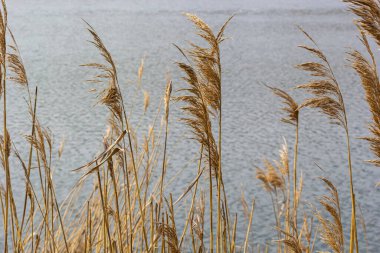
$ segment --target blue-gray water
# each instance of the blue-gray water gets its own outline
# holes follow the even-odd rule
[[[95,95],[87,91],[95,86],[84,82],[91,76],[91,71],[78,66],[98,59],[97,51],[86,41],[89,37],[82,18],[92,24],[101,36],[117,62],[122,87],[127,98],[132,92],[141,58],[145,57],[143,88],[151,94],[151,104],[143,122],[151,122],[162,95],[167,71],[172,76],[174,87],[178,87],[180,73],[173,63],[182,58],[172,43],[186,47],[186,41],[194,38],[192,26],[181,13],[194,12],[217,29],[231,14],[237,14],[226,31],[229,38],[222,46],[223,70],[223,163],[225,183],[233,211],[243,212],[240,197],[242,189],[248,200],[257,199],[252,231],[254,243],[262,243],[275,237],[271,201],[255,178],[255,165],[261,166],[263,158],[276,159],[284,136],[291,148],[294,141],[294,129],[281,123],[281,105],[262,83],[285,88],[307,81],[308,77],[293,68],[295,64],[310,59],[297,45],[308,42],[295,26],[300,25],[311,34],[328,56],[341,84],[348,113],[349,126],[352,139],[353,164],[356,196],[365,217],[370,252],[375,252],[379,246],[380,217],[379,204],[379,189],[374,186],[380,179],[380,170],[362,161],[373,158],[365,141],[356,138],[368,135],[367,125],[370,116],[358,78],[347,65],[345,52],[351,47],[360,47],[351,15],[346,11],[346,6],[338,1],[326,0],[282,0],[194,1],[97,1],[89,0],[81,1],[13,0],[8,3],[9,24],[18,42],[31,84],[39,86],[39,99],[38,114],[43,124],[53,130],[56,147],[62,138],[67,139],[61,161],[55,163],[55,181],[59,197],[63,199],[78,176],[70,171],[88,161],[102,148],[101,141],[106,128],[107,113],[103,108],[95,106]],[[329,124],[323,116],[309,110],[301,113],[300,126],[299,166],[304,178],[303,201],[316,202],[315,197],[324,193],[324,189],[317,176],[328,176],[338,186],[344,212],[345,226],[349,226],[350,201],[344,131]],[[193,158],[198,146],[186,138],[190,132],[178,121],[180,114],[174,103],[170,123],[168,169],[170,177],[175,175]],[[23,91],[11,86],[8,105],[11,135],[21,151],[27,147],[20,137],[30,131]],[[178,196],[195,176],[196,168],[192,165],[181,173],[167,189]],[[132,120],[135,125],[142,116],[142,94],[140,94]],[[14,184],[24,185],[20,168],[14,172]],[[240,215],[240,237],[244,236],[246,220]],[[293,92],[298,101],[302,100],[303,94]],[[364,245],[362,229],[359,229],[362,249]],[[140,137],[146,132],[146,128],[138,128]],[[15,188],[16,194],[21,194],[22,187]],[[323,168],[324,172],[317,167],[316,163]]]

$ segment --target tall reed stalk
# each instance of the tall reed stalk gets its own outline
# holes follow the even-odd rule
[[[161,211],[161,207],[163,199],[163,192],[164,180],[166,168],[166,163],[167,143],[168,134],[169,116],[169,110],[170,100],[172,89],[172,83],[170,80],[167,84],[166,88],[165,97],[165,131],[164,148],[164,152],[162,164],[161,180],[160,185],[160,195],[159,208],[158,213],[162,212]]]
[[[9,208],[11,185],[10,179],[9,162],[9,144],[7,126],[7,112],[6,73],[6,50],[7,46],[6,41],[7,17],[7,13],[5,3],[6,2],[2,1],[2,10],[0,14],[0,29],[1,63],[0,76],[1,74],[1,87],[3,98],[3,153],[3,160],[5,172],[6,181],[5,198],[5,205],[4,228],[4,235],[5,239],[4,244],[4,252],[8,252],[8,236]]]
[[[298,65],[297,67],[302,70],[310,73],[311,76],[321,78],[296,87],[302,89],[314,95],[315,97],[308,99],[301,104],[299,108],[307,107],[316,108],[326,115],[332,123],[343,127],[346,137],[348,166],[350,182],[349,182],[352,206],[351,217],[350,242],[350,253],[354,252],[355,248],[357,253],[359,251],[359,247],[357,238],[356,215],[356,204],[353,180],[353,175],[351,157],[351,152],[349,130],[345,105],[338,81],[335,77],[334,73],[327,58],[310,35],[300,28],[300,29],[304,34],[312,43],[315,47],[303,46],[299,46],[317,58],[322,63],[316,62],[308,62]]]

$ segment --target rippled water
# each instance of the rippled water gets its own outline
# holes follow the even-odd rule
[[[233,211],[241,212],[240,195],[243,190],[247,199],[256,198],[256,209],[253,224],[253,241],[262,243],[275,237],[271,202],[255,178],[255,165],[262,165],[262,158],[277,159],[277,154],[284,136],[291,147],[294,140],[294,129],[279,122],[281,105],[262,83],[288,88],[309,79],[292,67],[309,57],[296,46],[307,41],[296,28],[298,24],[311,33],[328,55],[342,88],[347,107],[352,141],[353,165],[357,198],[366,220],[370,252],[375,252],[380,245],[379,240],[380,223],[378,189],[374,186],[380,179],[380,171],[362,161],[372,157],[366,143],[355,138],[367,135],[366,124],[371,120],[362,90],[357,78],[347,65],[345,52],[351,47],[360,47],[351,16],[340,1],[320,0],[279,0],[197,1],[117,1],[46,1],[11,0],[9,4],[9,23],[17,39],[32,84],[39,86],[39,102],[38,113],[44,125],[49,126],[54,134],[57,147],[61,138],[67,139],[62,161],[55,163],[55,180],[59,197],[63,199],[77,177],[71,170],[91,159],[101,148],[101,142],[105,129],[106,111],[99,107],[94,107],[95,96],[87,91],[94,86],[84,83],[91,73],[78,65],[97,59],[97,52],[85,41],[89,38],[81,17],[92,24],[103,38],[118,65],[122,87],[128,98],[132,92],[140,59],[145,56],[145,67],[143,86],[151,94],[151,105],[147,115],[141,122],[150,122],[162,96],[167,72],[171,73],[176,88],[180,75],[173,62],[182,59],[172,43],[185,46],[187,40],[193,39],[192,26],[182,15],[183,11],[194,12],[216,28],[232,14],[236,15],[226,32],[231,39],[223,44],[223,131],[223,162],[226,185]],[[299,167],[303,172],[305,182],[303,200],[310,201],[325,191],[317,177],[322,175],[329,176],[339,187],[345,220],[349,221],[350,203],[344,134],[342,130],[327,123],[324,117],[306,110],[301,116],[299,159]],[[189,136],[189,131],[178,122],[179,112],[174,104],[174,111],[171,116],[169,142],[169,174],[172,176],[181,171],[186,164],[193,159],[198,146],[184,137]],[[19,88],[11,88],[9,103],[9,123],[12,136],[27,134],[30,128],[23,94]],[[182,172],[168,189],[178,196],[197,173],[193,165]],[[132,119],[135,126],[142,116],[140,95]],[[23,185],[21,170],[15,171],[14,183]],[[14,137],[19,149],[25,149],[20,138]],[[139,127],[139,135],[146,133],[146,127]],[[300,102],[303,94],[294,93]],[[240,226],[245,224],[244,217],[240,217]],[[243,229],[239,237],[244,236]],[[316,162],[324,171],[318,168]]]

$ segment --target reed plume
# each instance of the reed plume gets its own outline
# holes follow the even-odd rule
[[[343,2],[347,3],[351,12],[357,16],[355,23],[364,31],[373,37],[377,45],[380,46],[380,4],[378,0],[343,0]]]
[[[329,192],[329,195],[324,195],[320,197],[319,201],[321,205],[329,215],[330,219],[323,216],[323,213],[319,211],[316,212],[316,216],[319,221],[321,225],[321,230],[320,235],[322,242],[328,246],[333,252],[338,253],[344,253],[344,234],[343,227],[341,219],[341,212],[338,192],[336,188],[332,182],[326,178],[321,178],[322,182],[324,183],[326,188]]]
[[[144,96],[144,112],[145,114],[149,106],[150,102],[150,96],[148,92],[144,90],[143,92]]]
[[[380,94],[380,86],[376,63],[374,55],[370,47],[366,37],[363,31],[361,33],[361,40],[367,51],[370,57],[370,60],[367,60],[359,51],[355,50],[349,53],[349,59],[352,64],[352,68],[356,71],[359,76],[361,80],[362,87],[364,88],[366,100],[369,106],[372,116],[372,123],[368,126],[373,136],[362,138],[370,142],[370,148],[374,154],[379,158],[375,160],[368,161],[377,166],[380,166],[380,159],[379,161],[380,153],[380,106],[378,102]]]
[[[208,87],[207,77],[197,65],[197,61],[202,61],[202,59],[208,59],[208,57],[206,49],[201,50],[198,46],[194,45],[196,52],[190,51],[189,55],[193,56],[191,59],[195,61],[195,63],[191,62],[187,63],[179,62],[178,66],[186,76],[182,79],[188,84],[189,88],[184,88],[179,91],[185,93],[176,98],[177,100],[182,102],[186,105],[181,108],[188,116],[181,119],[192,129],[194,137],[200,144],[205,146],[206,155],[208,158],[212,170],[212,174],[216,175],[218,171],[218,160],[219,162],[218,154],[216,142],[212,132],[211,125],[211,113],[212,112],[209,108],[210,103],[213,110],[217,108],[215,104],[219,105],[221,95],[215,96],[213,100],[210,94],[215,92],[215,85],[211,88]],[[212,34],[211,29],[198,19],[193,16],[189,16],[198,21],[197,25]],[[214,78],[215,73],[213,71],[210,78]],[[215,62],[212,57],[210,61]],[[199,55],[195,55],[197,51]],[[205,55],[201,55],[203,51]],[[201,36],[206,37],[206,34]]]
[[[286,231],[279,229],[282,234],[285,235],[285,238],[277,241],[283,243],[285,246],[285,250],[290,252],[297,253],[303,253],[305,252],[299,240],[296,235],[288,233]]]
[[[103,104],[108,107],[115,117],[122,121],[122,110],[121,94],[118,88],[118,83],[116,66],[110,53],[99,36],[91,25],[86,22],[88,27],[87,29],[91,35],[93,40],[89,41],[97,48],[105,63],[92,63],[84,64],[81,66],[90,67],[100,71],[100,74],[96,74],[93,79],[88,80],[88,82],[95,83],[99,83],[108,82],[108,86],[100,91],[98,96],[100,100],[97,102]]]
[[[289,177],[288,163],[286,157],[283,156],[287,154],[287,152],[280,151],[281,161],[275,161],[274,164],[266,159],[264,161],[264,169],[256,167],[256,178],[262,182],[262,187],[268,192],[270,196],[272,201],[273,211],[277,228],[281,228],[281,218],[284,214],[284,210],[288,211],[289,207],[287,198],[289,194],[285,194],[286,189],[289,189],[289,181],[285,181],[290,178]],[[281,252],[281,231],[279,230],[277,234],[278,238],[278,243],[277,252]],[[286,216],[285,218],[287,222],[286,226],[286,230],[289,230],[289,221],[288,212],[286,212]],[[282,194],[283,200],[280,200],[280,198]]]
[[[281,89],[273,87],[268,86],[266,87],[270,88],[273,93],[281,99],[284,106],[281,110],[287,115],[281,119],[281,121],[287,124],[294,125],[295,127],[298,123],[299,117],[299,106],[297,102],[285,91]]]
[[[14,52],[7,53],[7,57],[8,67],[9,71],[13,73],[13,75],[8,77],[8,79],[13,81],[18,84],[22,86],[26,86],[28,85],[28,81],[25,68],[21,58],[20,54],[16,45],[12,45],[8,47]]]
[[[365,92],[365,97],[370,109],[372,116],[372,123],[368,126],[373,136],[362,138],[369,142],[370,148],[376,157],[380,158],[380,107],[378,102],[380,95],[380,86],[375,57],[367,38],[366,33],[374,39],[378,46],[380,45],[380,5],[378,1],[368,1],[364,0],[360,1],[349,1],[347,0],[343,2],[348,3],[350,9],[358,18],[355,22],[360,33],[360,40],[365,48],[369,58],[369,60],[361,53],[357,50],[352,50],[349,54],[349,60],[351,63],[353,68],[360,78],[362,86]],[[380,166],[380,159],[374,159],[369,161],[371,163],[377,166]]]
[[[296,86],[297,89],[302,89],[315,96],[312,98],[308,99],[301,104],[300,108],[306,107],[315,108],[319,110],[326,115],[327,115],[331,123],[339,125],[346,129],[348,129],[344,104],[343,97],[338,83],[327,59],[316,43],[310,35],[300,28],[305,35],[312,43],[316,47],[311,47],[303,45],[299,46],[316,57],[321,62],[308,62],[297,65],[298,69],[308,72],[312,77],[316,77],[319,79],[312,80],[308,83]]]

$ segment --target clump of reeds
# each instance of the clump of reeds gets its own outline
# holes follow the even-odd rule
[[[168,165],[169,121],[173,82],[168,80],[163,98],[163,111],[160,105],[149,129],[140,142],[137,127],[131,126],[132,108],[126,108],[124,101],[126,92],[122,91],[119,81],[117,68],[111,53],[93,27],[86,22],[91,42],[99,52],[102,61],[82,65],[96,70],[90,82],[98,92],[98,103],[108,109],[109,115],[101,152],[87,163],[76,169],[82,175],[66,199],[59,204],[55,191],[52,155],[55,145],[52,133],[37,118],[37,88],[33,92],[15,39],[7,24],[6,2],[2,0],[0,15],[0,94],[3,101],[3,132],[0,136],[0,157],[5,176],[0,186],[0,205],[3,221],[4,252],[168,252],[234,252],[238,251],[249,252],[254,246],[250,235],[254,217],[255,201],[249,206],[243,194],[242,204],[248,222],[243,243],[237,241],[237,232],[242,229],[237,227],[238,213],[232,221],[223,181],[222,150],[222,72],[220,43],[225,40],[224,32],[231,18],[227,19],[217,33],[196,15],[186,14],[187,18],[193,23],[204,44],[191,43],[188,49],[177,48],[186,60],[177,64],[184,76],[185,87],[181,89],[176,99],[182,106],[184,123],[191,129],[194,138],[199,144],[196,177],[176,201],[165,190]],[[264,159],[264,168],[257,168],[256,176],[272,199],[277,235],[277,252],[314,252],[317,237],[334,252],[344,252],[343,224],[338,189],[327,178],[321,178],[330,194],[319,197],[320,209],[311,214],[304,211],[303,217],[299,217],[303,179],[297,169],[300,110],[306,107],[320,109],[333,123],[342,127],[346,133],[352,209],[351,221],[350,252],[359,251],[356,227],[356,210],[349,131],[345,106],[340,86],[325,55],[308,33],[302,31],[314,46],[300,46],[316,57],[317,61],[303,63],[297,67],[311,74],[314,80],[296,87],[314,96],[300,104],[285,91],[278,88],[269,87],[284,105],[283,110],[286,114],[281,121],[295,126],[295,140],[292,160],[285,140],[280,150],[279,159],[273,162]],[[355,50],[349,53],[351,64],[360,77],[373,118],[370,128],[373,136],[367,138],[376,157],[380,157],[380,87],[375,57],[367,40],[368,33],[380,47],[380,6],[378,2],[366,0],[347,0],[351,9],[359,18],[357,24],[361,34],[361,40],[371,60]],[[26,101],[31,120],[31,131],[26,135],[27,153],[25,158],[10,137],[7,124],[7,96],[10,82],[21,86],[27,95]],[[10,175],[18,168],[10,168],[10,159],[14,156],[20,165],[25,177],[25,187],[21,209],[17,209]],[[187,195],[191,195],[184,221],[176,218],[177,206]],[[92,190],[85,194],[85,200],[77,203],[83,186],[88,181],[92,182]],[[144,64],[143,60],[137,72],[136,85],[141,88],[143,80]],[[208,172],[208,194],[200,189],[200,178]],[[144,90],[144,113],[149,105],[149,94]],[[156,119],[162,116],[164,124],[158,126]],[[62,154],[63,144],[58,148],[59,158]],[[380,166],[379,159],[370,161]],[[184,225],[181,231],[178,222]],[[316,230],[316,219],[320,228]]]
[[[286,252],[289,250],[296,252],[311,252],[316,239],[310,238],[313,231],[313,225],[308,226],[308,222],[312,219],[305,212],[302,226],[298,227],[297,221],[298,217],[299,202],[303,187],[303,180],[302,176],[298,179],[292,178],[290,168],[288,147],[285,139],[279,153],[279,159],[272,162],[264,159],[264,169],[257,168],[256,173],[256,178],[262,182],[263,189],[265,189],[270,195],[272,202],[277,234],[277,239],[274,241],[277,242],[277,252]],[[294,185],[296,181],[299,181],[298,187],[294,189]],[[292,195],[291,192],[292,189],[296,191]],[[276,93],[280,91],[273,89]],[[281,91],[281,95],[286,92]],[[293,200],[293,205],[291,205],[291,200]]]
[[[221,196],[223,188],[221,155],[222,143],[222,73],[220,51],[220,44],[224,39],[224,31],[228,23],[232,17],[228,19],[220,29],[218,33],[214,34],[211,28],[202,20],[198,17],[192,14],[186,14],[189,20],[194,23],[197,30],[197,34],[205,41],[207,46],[203,47],[199,45],[191,43],[191,48],[185,51],[177,47],[189,62],[187,63],[179,62],[178,65],[185,75],[183,79],[187,83],[188,88],[182,89],[183,95],[180,95],[177,99],[185,104],[182,108],[185,113],[189,116],[182,119],[192,130],[195,139],[204,147],[205,155],[207,159],[209,168],[209,180],[210,228],[210,250],[212,253],[214,249],[213,212],[213,186],[212,177],[216,176],[217,194],[217,218],[216,251],[219,252],[222,250],[223,241],[227,241],[227,233],[222,233],[223,227],[227,228],[227,232],[230,238],[230,231],[228,220],[228,211],[226,198],[224,198],[224,207],[221,206]],[[212,128],[212,121],[215,116],[218,121],[218,142],[216,142]],[[227,216],[222,216],[221,211],[223,207]]]

